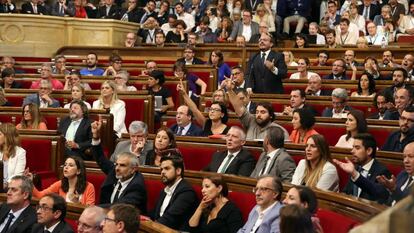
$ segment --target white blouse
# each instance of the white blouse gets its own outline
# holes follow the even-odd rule
[[[117,135],[120,139],[122,133],[127,133],[127,130],[125,124],[126,111],[125,102],[121,100],[117,100],[110,108],[110,113],[113,114],[114,118],[114,132],[115,130]],[[100,102],[100,100],[97,100],[93,102],[92,109],[102,109]]]
[[[318,182],[316,185],[316,188],[329,191],[333,191],[337,192],[339,189],[339,177],[336,168],[332,163],[328,162],[326,162],[323,168],[323,170]],[[295,185],[301,185],[303,182],[303,178],[306,167],[306,159],[302,159],[299,163],[296,169],[292,178],[292,182],[291,183]]]
[[[17,175],[23,175],[26,165],[26,151],[22,147],[16,146],[15,149],[16,152],[14,156],[9,158],[5,167],[4,165],[4,181],[2,182],[8,182],[13,177]],[[0,160],[3,161],[3,152],[0,152]]]

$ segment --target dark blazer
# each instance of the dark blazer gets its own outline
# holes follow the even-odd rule
[[[28,206],[21,214],[12,225],[11,225],[6,233],[30,233],[33,225],[37,222],[37,214],[35,210],[35,209],[30,206]],[[9,206],[6,206],[8,205],[4,203],[0,205],[0,223],[4,222],[10,210]]]
[[[237,38],[235,37],[242,35],[243,31],[243,22],[239,20],[240,21],[235,22],[233,26],[232,31],[229,37],[233,39],[234,40]],[[259,24],[253,21],[252,21],[250,25],[251,31],[251,35],[254,35],[259,33]],[[257,0],[259,1],[261,0]]]
[[[142,39],[142,43],[146,43],[147,37],[150,37],[150,34],[148,29],[139,29],[138,32],[138,37],[139,35]],[[153,44],[154,42],[155,44],[155,33],[157,32],[157,28],[156,30],[155,28],[154,33],[152,38],[150,38]]]
[[[380,175],[384,175],[388,178],[390,178],[391,174],[387,168],[382,164],[375,159],[373,163],[370,170],[369,170],[367,178],[366,178],[361,175],[354,183],[350,178],[343,191],[343,192],[347,194],[356,196],[357,194],[358,187],[361,188],[361,193],[359,197],[378,202],[381,204],[385,204],[389,196],[389,193],[385,187],[377,181],[376,177]]]
[[[111,196],[114,189],[118,181],[116,177],[115,168],[115,164],[105,157],[103,150],[100,144],[96,146],[92,146],[92,153],[96,161],[100,168],[107,176],[101,187],[100,200],[100,204],[111,204]],[[143,175],[137,170],[135,174],[131,181],[118,198],[117,203],[124,203],[131,204],[135,206],[140,210],[142,214],[146,214],[147,195]]]
[[[64,221],[61,221],[51,233],[74,233],[74,231],[69,224]],[[33,226],[31,233],[44,233],[44,225],[37,223]]]
[[[198,205],[198,199],[196,194],[192,187],[188,182],[183,179],[176,187],[168,205],[166,208],[162,217],[160,215],[160,211],[161,207],[166,195],[164,189],[160,194],[154,210],[153,211],[151,216],[153,220],[158,222],[171,228],[177,230],[185,231],[189,231],[188,222]]]
[[[148,14],[146,14],[146,11],[142,9],[139,9],[137,13],[138,23],[141,23],[141,21],[144,20],[142,23],[146,23],[145,22],[149,17],[153,17],[153,18],[157,19],[158,15],[157,12],[153,11],[152,13]],[[143,18],[144,16],[145,14],[145,18]]]
[[[103,6],[98,8],[96,18],[114,19],[120,19],[120,13],[121,9],[116,5],[115,4],[111,5],[108,15],[107,13],[106,15],[106,5]]]
[[[193,123],[191,123],[191,125],[189,129],[184,136],[204,136],[203,130],[195,124]],[[178,130],[178,126],[179,125],[175,124],[170,128],[174,133],[175,134],[177,134]]]
[[[86,150],[91,147],[92,134],[91,131],[91,120],[88,118],[83,118],[80,123],[78,128],[75,134],[75,138],[74,141],[79,145],[79,149],[70,149],[66,147],[65,148],[65,155],[74,155],[82,157],[82,158],[86,159],[86,158],[84,154],[85,150]],[[58,132],[59,132],[65,137],[67,131],[70,125],[72,120],[71,121],[70,117],[66,117],[62,120],[61,120],[59,125]]]
[[[379,119],[380,115],[379,112],[376,112],[372,114],[367,117],[367,119]]]
[[[370,4],[369,17],[370,20],[372,21],[376,15],[380,15],[380,9],[377,5],[373,4]],[[358,6],[358,15],[359,13],[362,17],[363,16],[363,12],[365,7],[362,3],[362,5]]]
[[[322,117],[332,117],[333,115],[333,111],[332,113],[333,108],[332,107],[328,107],[324,109],[322,113]],[[345,108],[345,111],[349,111],[353,109],[353,108],[347,105],[343,108]]]
[[[331,74],[323,76],[322,80],[323,79],[329,79],[333,80],[334,78],[334,76],[331,72]],[[344,75],[342,75],[340,80],[347,80],[350,78],[348,77],[347,76],[345,71],[343,74]]]
[[[64,9],[63,15],[60,11],[60,6],[59,2],[55,2],[52,7],[51,11],[51,15],[56,16],[61,16],[68,15],[72,17],[74,16],[76,12],[75,8],[74,3],[73,1],[68,1],[66,5],[67,7],[65,11]]]
[[[393,201],[396,201],[397,202],[408,196],[410,193],[410,187],[414,186],[412,185],[404,188],[406,189],[402,190],[401,191],[401,187],[406,183],[409,178],[410,175],[404,170],[397,175],[396,180],[396,188],[394,192],[392,192],[389,200],[387,204],[390,205],[391,205]]]
[[[26,14],[34,14],[33,8],[31,3],[30,1],[23,4],[22,3],[21,9],[21,13]],[[47,9],[39,4],[37,6],[37,14],[40,14],[47,15]]]
[[[192,63],[194,65],[201,65],[206,63],[200,59],[196,57],[194,57]],[[185,58],[183,57],[178,59],[177,58],[177,62],[185,63]]]
[[[242,176],[250,176],[250,175],[254,169],[256,163],[254,158],[250,152],[246,149],[242,148],[241,150],[228,166],[224,174],[232,174]],[[227,150],[225,151],[219,151],[214,153],[210,162],[203,170],[204,171],[213,172],[217,172],[219,167],[227,156],[228,152]]]
[[[264,66],[261,57],[261,52],[254,54],[250,57],[245,78],[246,82],[246,88],[252,88],[254,93],[265,93],[284,94],[282,79],[286,78],[287,72],[287,67],[285,63],[283,54],[275,51],[270,51],[269,55],[268,55],[266,60],[274,62],[274,66],[278,68],[278,74],[276,75],[270,70]]]
[[[17,9],[15,4],[13,3],[10,4],[6,3],[2,3],[4,4],[0,4],[0,13],[17,13]],[[13,10],[11,10],[11,6],[10,8],[11,4],[13,6]]]
[[[22,106],[29,103],[33,103],[39,106],[40,106],[40,100],[38,92],[33,94],[29,95],[23,100],[23,102]],[[59,108],[60,106],[60,104],[58,100],[52,98],[53,104],[47,107],[55,108]]]
[[[263,3],[263,0],[259,0],[255,1],[245,1],[244,0],[245,8],[251,11],[256,11],[257,6],[262,3]],[[254,3],[255,2],[257,3],[252,5],[252,2]]]
[[[321,88],[320,96],[331,96],[332,94],[332,90],[322,89]]]
[[[122,9],[120,12],[120,18],[121,20],[123,16],[125,15],[123,14],[127,14],[128,18],[128,22],[132,22],[139,23],[139,10],[136,8],[134,9],[129,12],[127,12],[127,9]]]

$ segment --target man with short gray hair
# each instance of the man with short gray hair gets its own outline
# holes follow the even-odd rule
[[[102,171],[107,175],[101,187],[100,200],[100,204],[104,204],[108,205],[116,203],[126,203],[131,204],[138,208],[141,213],[146,213],[147,195],[143,175],[138,171],[139,163],[137,156],[130,152],[123,152],[118,155],[115,164],[105,157],[102,147],[100,144],[100,132],[102,125],[102,121],[96,121],[91,124],[92,134],[92,148],[91,150],[96,162]]]
[[[85,208],[80,217],[79,217],[77,229],[78,233],[102,233],[102,229],[101,224],[104,220],[106,215],[104,209],[100,207],[96,206],[90,206],[86,208]]]
[[[148,128],[147,124],[141,121],[134,121],[130,123],[128,131],[130,136],[130,140],[124,140],[118,143],[110,159],[111,161],[115,162],[119,153],[126,152],[130,152],[134,154],[139,157],[139,161],[140,165],[145,164],[146,157],[149,151],[153,150],[153,145],[152,141],[147,141],[148,133]]]
[[[60,107],[60,105],[59,101],[55,99],[51,96],[52,90],[52,86],[49,80],[45,80],[44,79],[40,80],[39,88],[38,92],[27,96],[23,101],[22,107],[23,106],[27,104],[32,103],[36,104],[40,108],[56,108]]]
[[[47,80],[51,83],[53,91],[54,90],[60,90],[64,89],[64,87],[63,83],[58,80],[53,78],[52,73],[52,68],[50,64],[48,63],[43,63],[40,69],[40,79],[36,81],[32,82],[30,89],[38,89],[40,88],[40,84],[42,80]]]
[[[325,108],[322,114],[322,117],[342,118],[346,118],[347,117],[347,113],[352,109],[351,107],[347,105],[348,95],[347,90],[342,88],[335,88],[332,93],[332,107],[329,107]]]

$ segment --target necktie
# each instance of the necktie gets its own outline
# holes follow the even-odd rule
[[[407,183],[406,188],[405,186],[404,190],[408,190],[410,187],[413,181],[413,180],[412,176],[410,176]]]
[[[121,192],[122,186],[121,182],[118,182],[118,187],[113,200],[112,203],[116,203],[118,201],[120,193]]]
[[[369,20],[369,13],[368,10],[369,12],[369,7],[367,6],[365,7],[364,18],[367,20]]]
[[[9,217],[8,220],[1,233],[3,233],[7,232],[7,231],[9,228],[14,217],[15,216],[11,213],[9,213]]]
[[[35,14],[39,13],[37,11],[37,6],[35,4],[33,7],[33,13]]]
[[[270,158],[270,156],[266,156],[264,163],[264,165],[259,174],[259,176],[263,175],[264,174],[266,170],[267,164]]]
[[[60,8],[60,14],[63,15],[64,15],[63,5],[61,5]]]
[[[182,132],[184,128],[184,127],[179,126],[178,128],[177,135],[178,136],[182,136]]]
[[[229,154],[227,157],[227,161],[226,162],[222,168],[218,173],[225,173],[225,172],[227,169],[230,163],[233,156],[234,156],[233,154]]]
[[[109,14],[111,6],[106,6],[106,16],[109,16]]]
[[[261,58],[261,59],[264,64],[265,60],[266,54],[267,53],[263,52]]]

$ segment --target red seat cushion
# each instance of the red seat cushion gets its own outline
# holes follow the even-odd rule
[[[87,172],[87,181],[93,184],[95,189],[95,203],[100,203],[100,195],[101,187],[106,177],[105,174],[101,173],[95,173]]]
[[[185,162],[185,168],[189,170],[195,170],[199,171],[210,163],[212,156],[217,150],[216,148],[212,147],[202,147],[198,145],[187,145],[183,146],[178,144],[178,148],[182,154]]]
[[[319,209],[317,212],[317,217],[319,217],[321,225],[324,231],[324,232],[329,233],[333,232],[338,233],[346,233],[354,227],[359,224],[359,222],[355,220],[345,216],[329,210]]]
[[[235,203],[241,211],[242,213],[244,223],[245,222],[248,220],[248,216],[253,207],[256,205],[256,199],[254,194],[249,192],[229,192],[229,199]]]
[[[147,193],[147,198],[148,196],[147,203],[147,210],[151,211],[152,210],[154,209],[160,194],[164,188],[165,187],[160,180],[156,180],[146,179],[145,182],[145,186]]]

